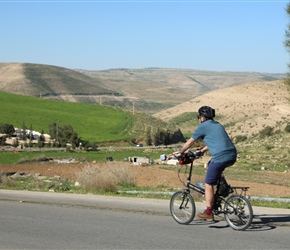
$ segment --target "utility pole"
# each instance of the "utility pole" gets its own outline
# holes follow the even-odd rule
[[[58,147],[59,145],[59,141],[58,138],[59,140],[58,136],[59,124],[59,120],[56,120],[56,137]]]

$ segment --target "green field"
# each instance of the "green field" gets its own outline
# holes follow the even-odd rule
[[[1,99],[0,112],[1,116],[0,120],[0,124],[11,124],[16,128],[22,128],[23,124],[29,129],[32,125],[32,129],[41,132],[48,133],[49,125],[57,121],[58,121],[59,126],[71,125],[76,133],[84,140],[95,142],[114,141],[119,141],[128,139],[129,132],[132,127],[132,117],[131,113],[113,107],[93,105],[77,103],[63,102],[11,94],[0,91],[0,101]]]
[[[106,157],[111,157],[117,161],[124,161],[126,158],[135,156],[146,157],[154,159],[159,159],[160,154],[168,154],[172,153],[172,149],[163,149],[153,148],[150,150],[136,147],[131,149],[119,149],[113,146],[111,150],[85,151],[49,151],[43,152],[45,151],[32,152],[26,151],[17,153],[11,152],[0,152],[0,165],[15,164],[27,162],[43,158],[61,159],[65,159],[72,158],[79,162],[90,162],[95,161],[102,162],[106,161]]]

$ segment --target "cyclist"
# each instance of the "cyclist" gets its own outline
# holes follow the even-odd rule
[[[211,159],[208,164],[208,167],[205,179],[205,194],[206,208],[204,212],[198,214],[198,217],[202,219],[213,220],[214,218],[212,211],[214,199],[214,186],[216,186],[219,179],[221,175],[225,168],[234,164],[236,160],[237,156],[237,151],[235,147],[224,128],[220,123],[214,121],[215,114],[215,110],[208,106],[201,106],[198,111],[198,117],[200,124],[192,134],[190,139],[185,143],[179,153],[183,154],[199,139],[203,139],[206,146],[201,149],[196,151],[196,156],[201,157],[207,149],[211,155]]]

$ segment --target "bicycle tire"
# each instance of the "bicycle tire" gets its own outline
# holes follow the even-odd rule
[[[253,217],[253,212],[251,204],[248,199],[244,196],[239,195],[235,194],[237,195],[232,195],[227,198],[224,207],[225,215],[225,219],[229,226],[235,230],[245,230],[251,225]]]
[[[173,194],[170,201],[170,211],[172,216],[174,220],[180,224],[188,224],[194,219],[196,211],[195,203],[192,197],[188,192],[184,190],[180,190]]]

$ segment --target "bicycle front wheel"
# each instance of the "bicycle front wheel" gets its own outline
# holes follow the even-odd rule
[[[195,203],[192,197],[189,193],[184,190],[182,190],[173,194],[170,201],[170,211],[172,216],[174,220],[180,224],[188,224],[194,219],[196,211],[195,204]]]
[[[228,197],[225,203],[224,207],[225,215],[225,219],[229,226],[234,229],[237,230],[245,230],[251,225],[253,217],[253,212],[252,207],[249,201],[246,197],[239,195],[233,195]]]

